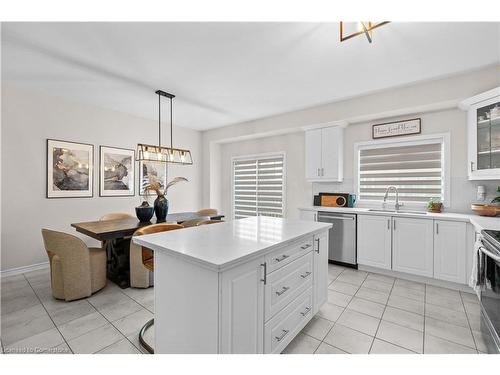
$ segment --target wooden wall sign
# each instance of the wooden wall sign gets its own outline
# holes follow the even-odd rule
[[[372,138],[375,139],[382,138],[415,134],[421,134],[421,118],[416,118],[407,120],[378,124],[372,126]]]

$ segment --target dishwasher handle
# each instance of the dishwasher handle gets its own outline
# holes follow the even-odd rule
[[[357,219],[355,215],[346,216],[330,215],[327,214],[327,215],[320,213],[318,213],[318,221],[322,221],[322,219],[341,220],[345,220],[349,221]]]

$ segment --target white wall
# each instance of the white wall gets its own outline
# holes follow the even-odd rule
[[[354,143],[371,139],[371,125],[375,123],[408,118],[408,116],[422,118],[422,134],[429,134],[449,132],[451,136],[451,210],[468,212],[470,202],[475,199],[476,185],[486,185],[489,195],[495,195],[495,189],[500,181],[491,181],[471,182],[467,180],[466,114],[453,106],[460,100],[500,85],[499,66],[433,81],[386,91],[331,104],[204,132],[203,139],[204,166],[203,171],[204,190],[203,195],[204,205],[221,206],[229,215],[231,204],[231,173],[229,161],[230,157],[264,152],[287,151],[287,176],[293,175],[293,187],[286,188],[292,192],[286,198],[286,212],[289,217],[296,217],[296,208],[305,204],[312,204],[312,195],[321,191],[344,192],[353,192],[354,161]],[[345,130],[344,155],[344,182],[339,184],[331,183],[306,183],[303,160],[304,150],[304,137],[302,132],[297,132],[300,126],[329,122],[338,120],[349,120],[353,122]],[[417,108],[428,107],[440,103],[448,109],[421,112]],[[220,157],[216,152],[210,152],[209,146],[220,143]],[[209,191],[208,186],[218,186],[211,179],[220,181],[220,191]],[[372,117],[381,114],[377,121],[361,121],[363,116]],[[294,132],[290,134],[274,135],[272,134]],[[259,137],[251,140],[245,139],[249,137]]]
[[[2,172],[1,199],[2,243],[1,266],[3,270],[45,262],[47,257],[42,245],[41,228],[50,228],[77,234],[70,224],[75,222],[97,220],[101,215],[111,212],[127,212],[134,214],[134,207],[140,203],[136,186],[136,197],[99,197],[98,184],[99,145],[104,145],[135,149],[137,142],[157,144],[157,122],[99,108],[74,103],[39,93],[21,91],[12,87],[2,87],[2,127],[1,150]],[[84,198],[46,199],[46,138],[94,144],[94,198]],[[171,212],[198,210],[201,206],[201,134],[197,131],[176,127],[174,131],[174,145],[191,149],[194,162],[194,166],[169,166],[169,179],[176,176],[183,176],[189,179],[188,183],[171,188],[168,194]],[[164,145],[169,138],[169,133],[164,123]],[[99,244],[82,235],[85,241],[94,246]],[[152,101],[152,114],[157,112],[156,102]],[[138,176],[138,162],[136,162],[136,185]]]

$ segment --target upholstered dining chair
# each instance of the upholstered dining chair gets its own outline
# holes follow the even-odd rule
[[[218,210],[217,209],[209,208],[204,208],[206,209],[202,209],[196,212],[200,216],[205,216],[210,217],[215,216],[218,214]]]
[[[131,241],[130,252],[130,266],[131,286],[136,287],[148,287],[153,284],[150,281],[150,276],[154,270],[154,256],[153,251],[145,247],[138,246]],[[174,224],[161,223],[159,224],[154,224],[138,229],[133,236],[138,236],[162,232],[184,228],[182,225]],[[153,353],[154,349],[144,340],[144,335],[147,329],[154,324],[154,319],[151,319],[143,326],[139,334],[139,340],[141,344],[149,353]],[[143,271],[145,270],[147,271],[147,276]],[[138,264],[139,258],[141,265]]]
[[[219,220],[205,220],[200,222],[199,223],[195,225],[198,226],[205,225],[209,224],[213,224],[222,223],[225,221]]]
[[[135,217],[127,213],[109,213],[104,215],[98,220],[100,221],[117,220],[131,218]]]
[[[78,237],[65,233],[42,228],[42,235],[45,248],[49,258],[50,271],[51,275],[51,287],[54,298],[70,301],[87,297],[103,288],[106,284],[106,253],[100,248],[90,248]]]

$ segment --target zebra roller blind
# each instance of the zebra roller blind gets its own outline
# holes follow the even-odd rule
[[[284,155],[276,155],[272,156],[259,157],[244,159],[233,160],[233,206],[234,218],[236,219],[254,216],[266,216],[283,217],[284,187]]]
[[[359,173],[358,194],[359,200],[372,200],[381,201],[388,186],[393,185],[398,188],[400,201],[420,203],[427,202],[431,198],[437,198],[443,200],[444,196],[443,171],[443,141],[434,141],[430,143],[413,145],[399,145],[394,147],[374,148],[363,148],[359,150]]]

